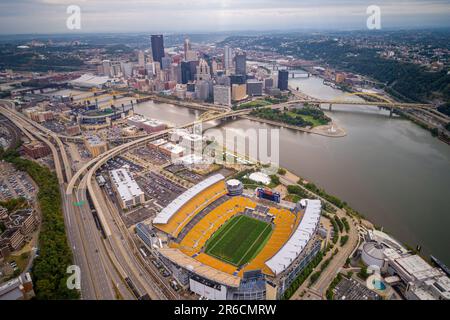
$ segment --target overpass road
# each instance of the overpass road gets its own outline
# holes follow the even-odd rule
[[[128,299],[133,298],[128,289],[124,290],[125,285],[121,285],[116,271],[106,257],[105,249],[101,243],[101,236],[95,229],[95,222],[90,211],[85,209],[76,207],[73,203],[82,201],[79,194],[75,195],[67,195],[65,191],[67,186],[64,181],[65,179],[70,180],[72,176],[70,163],[62,143],[54,134],[40,128],[37,124],[33,123],[12,109],[12,104],[5,101],[1,101],[1,112],[7,117],[20,129],[30,135],[34,135],[35,139],[39,139],[48,145],[52,152],[62,197],[63,211],[68,241],[73,253],[73,262],[81,268],[81,295],[83,299],[113,299],[117,297],[119,292],[121,298]],[[43,137],[48,134],[54,139],[59,150],[47,139]],[[117,291],[112,289],[113,283],[116,287]],[[64,170],[62,169],[61,158],[64,165]],[[105,276],[109,274],[112,280]]]

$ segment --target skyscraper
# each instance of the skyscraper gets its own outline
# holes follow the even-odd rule
[[[288,89],[289,71],[287,70],[279,70],[278,75],[278,88],[282,91],[287,91]]]
[[[231,88],[228,86],[217,85],[215,86],[214,87],[214,104],[220,105],[231,106]]]
[[[172,62],[172,58],[168,56],[169,57],[164,57],[160,60],[162,60],[161,67],[161,69],[165,70],[169,70],[171,66]]]
[[[210,80],[211,78],[210,66],[208,64],[206,60],[202,59],[200,59],[199,64],[196,69],[196,79],[197,81],[204,80]]]
[[[235,73],[238,75],[246,75],[246,53],[244,52],[240,52],[236,54],[235,59]]]
[[[190,60],[186,57],[188,56],[188,52],[191,50],[191,46],[190,41],[187,37],[184,42],[184,50],[185,60]]]
[[[225,46],[224,49],[224,66],[226,71],[230,70],[232,66],[232,50],[229,46]]]
[[[146,62],[145,55],[144,51],[140,50],[138,53],[138,64],[140,67],[144,67]]]
[[[181,82],[182,84],[186,84],[190,81],[192,76],[191,74],[191,70],[189,62],[183,61],[181,63]]]
[[[162,66],[162,59],[165,55],[164,50],[164,44],[163,35],[151,35],[152,57],[153,56],[153,61],[158,61]]]

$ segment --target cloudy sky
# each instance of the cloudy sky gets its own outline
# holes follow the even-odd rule
[[[378,5],[381,10],[381,28],[444,27],[450,26],[450,0],[286,0],[0,0],[0,33],[6,34],[29,33],[64,33],[73,32],[66,27],[67,7],[71,5],[78,5],[81,10],[81,29],[75,32],[191,32],[214,31],[252,30],[315,29],[366,29],[366,10],[369,5]]]

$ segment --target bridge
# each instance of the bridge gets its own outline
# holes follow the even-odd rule
[[[437,109],[433,104],[421,103],[409,103],[393,101],[379,94],[367,92],[360,92],[346,93],[334,99],[326,100],[328,99],[317,99],[309,97],[291,88],[292,93],[299,99],[289,101],[284,104],[284,106],[295,104],[314,104],[319,105],[323,104],[328,105],[331,112],[333,105],[343,105],[366,106],[374,106],[388,108],[390,109],[390,114],[392,117],[393,109],[403,110],[407,109],[426,110],[430,111]],[[354,96],[365,98],[367,99],[363,101],[348,100],[344,98]]]

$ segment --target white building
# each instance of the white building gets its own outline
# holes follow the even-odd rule
[[[214,87],[214,104],[218,105],[231,106],[231,88],[228,86],[217,85],[215,86]]]
[[[169,142],[159,147],[162,152],[168,155],[173,159],[179,158],[179,157],[183,156],[183,154],[185,150],[184,148],[176,144],[171,143]]]
[[[145,198],[144,193],[136,182],[127,168],[123,166],[123,168],[112,170],[110,172],[111,181],[119,202],[123,209],[130,208],[141,203],[145,202]]]
[[[180,144],[188,154],[192,153],[193,152],[199,154],[201,154],[203,149],[203,136],[198,134],[192,133],[186,133],[188,134],[184,134],[181,138]]]
[[[383,251],[386,258],[388,275],[397,276],[406,284],[405,297],[409,300],[450,300],[450,280],[443,271],[430,265],[422,258],[418,255],[407,254],[403,254],[393,249],[387,249]]]
[[[110,80],[108,76],[103,77],[95,76],[91,74],[85,74],[80,77],[76,79],[69,82],[73,87],[80,88],[98,88],[100,89],[109,84],[111,80]]]
[[[270,177],[266,174],[262,172],[255,172],[250,174],[249,179],[256,182],[259,182],[265,185],[269,185],[271,181]]]

